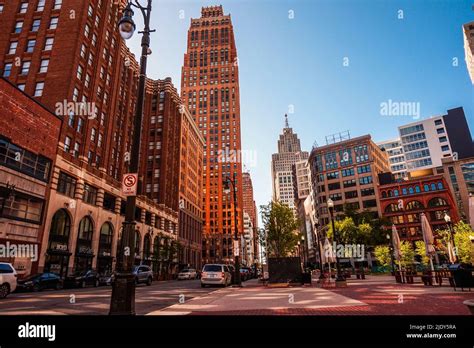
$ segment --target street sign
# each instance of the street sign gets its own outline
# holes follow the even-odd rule
[[[126,196],[136,196],[137,192],[138,176],[138,174],[130,173],[123,175],[122,186],[122,193]]]

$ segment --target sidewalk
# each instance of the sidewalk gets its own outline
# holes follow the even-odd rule
[[[202,297],[198,297],[182,304],[177,304],[158,311],[151,312],[146,315],[436,315],[470,315],[468,309],[463,305],[463,301],[474,297],[474,292],[454,292],[452,288],[446,287],[426,287],[421,284],[397,284],[391,276],[368,276],[366,280],[348,279],[348,288],[322,288],[314,286],[296,287],[273,288],[266,287],[254,280],[245,282],[243,288],[225,288]]]

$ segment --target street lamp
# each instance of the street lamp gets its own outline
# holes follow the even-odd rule
[[[235,276],[234,277],[236,286],[240,287],[242,286],[241,281],[240,269],[239,256],[240,249],[239,248],[238,228],[237,207],[237,200],[236,171],[233,175],[233,180],[227,175],[223,183],[224,185],[224,191],[225,195],[230,193],[230,185],[232,185],[233,190],[234,212],[234,223],[235,227],[234,240],[235,244],[234,249]]]
[[[455,245],[454,234],[451,217],[449,216],[447,212],[446,212],[444,216],[444,219],[448,226],[448,229],[450,233],[450,237],[451,239],[454,252],[454,260],[456,264],[457,262],[457,253]]]
[[[319,220],[316,216],[314,219],[314,226],[318,248],[319,261],[320,269],[320,274],[319,279],[323,279],[325,278],[324,273],[322,257],[321,244],[320,236],[318,228],[319,226]]]
[[[115,279],[112,290],[110,311],[110,315],[135,315],[135,279],[132,271],[134,259],[135,233],[135,225],[136,195],[132,196],[127,196],[125,218],[121,240],[122,252],[116,257],[122,257],[122,262],[118,263]],[[150,53],[150,34],[156,30],[150,30],[151,4],[153,0],[147,0],[147,7],[140,5],[139,0],[130,0],[124,10],[122,19],[118,22],[118,29],[122,38],[126,40],[130,39],[133,35],[136,27],[133,18],[134,13],[132,7],[138,8],[142,12],[144,19],[144,30],[140,32],[143,36],[141,42],[142,51],[140,61],[140,70],[137,99],[133,129],[133,138],[131,144],[130,162],[128,172],[137,174],[139,170],[139,162],[141,131],[145,90],[145,85],[147,62],[147,58]]]
[[[386,236],[389,246],[390,256],[391,260],[392,274],[393,276],[395,273],[395,267],[394,263],[393,248],[393,243],[391,241],[391,237],[389,233],[387,233]]]
[[[334,215],[333,217],[334,209],[334,204],[333,200],[329,198],[327,201],[327,205],[329,209],[334,239],[335,240],[337,245],[339,244],[338,237],[335,226]],[[336,286],[345,286],[346,284],[346,280],[342,274],[340,266],[338,254],[336,249],[335,256],[336,254],[336,263],[337,273],[336,282]]]
[[[305,239],[304,234],[301,238],[301,241],[303,249],[303,268],[305,267],[306,259],[306,254]]]

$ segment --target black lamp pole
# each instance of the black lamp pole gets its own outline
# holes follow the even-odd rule
[[[224,191],[229,191],[231,183],[233,190],[234,212],[234,224],[235,228],[234,237],[235,243],[238,247],[239,243],[238,227],[237,204],[237,196],[236,175],[235,171],[233,175],[233,181],[230,177],[226,176],[224,183]],[[235,273],[234,277],[236,286],[242,286],[241,282],[240,267],[239,256],[240,250],[239,246],[234,252]]]
[[[332,227],[334,237],[334,241],[335,239],[337,245],[339,244],[337,231],[336,231],[334,218],[333,214],[334,208],[334,204],[332,200],[328,198],[328,201],[327,201],[329,209]],[[343,284],[347,281],[346,280],[342,274],[338,255],[337,250],[335,250],[336,261],[337,275],[336,279],[336,283]]]
[[[321,240],[319,230],[319,220],[316,218],[314,226],[318,247],[319,262],[320,268],[320,275],[319,279],[323,279],[325,278],[324,273],[324,268],[322,258],[321,244]]]
[[[110,310],[109,315],[135,315],[135,280],[132,271],[135,253],[135,225],[136,195],[127,197],[126,205],[125,218],[121,242],[122,249],[117,257],[121,257],[123,261],[118,263],[115,280],[113,284]],[[151,7],[152,0],[147,0],[147,6],[145,7],[140,4],[138,0],[130,1],[124,10],[122,19],[118,23],[121,36],[126,40],[132,37],[136,27],[133,18],[134,13],[132,7],[138,8],[142,12],[144,19],[144,30],[138,33],[143,34],[141,42],[142,51],[140,61],[140,71],[138,88],[138,92],[134,122],[133,140],[131,146],[129,169],[129,173],[138,173],[139,169],[139,160],[144,98],[145,94],[145,86],[147,62],[147,57],[151,52],[149,48],[150,44],[150,33],[155,31],[149,28],[150,21]]]

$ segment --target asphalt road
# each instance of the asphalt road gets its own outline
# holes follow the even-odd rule
[[[83,289],[46,290],[39,292],[17,293],[10,294],[6,299],[0,300],[0,315],[34,315],[38,314],[57,315],[69,314],[80,315],[107,315],[110,307],[111,291],[111,286],[103,286],[98,288],[90,287]],[[199,280],[186,280],[180,281],[175,280],[155,282],[150,286],[143,284],[136,286],[136,315],[143,315],[175,304],[182,303],[198,296],[203,296],[219,289],[220,288],[201,288]]]

